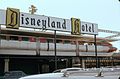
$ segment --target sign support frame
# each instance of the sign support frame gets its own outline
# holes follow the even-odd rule
[[[98,59],[97,50],[96,37],[96,33],[94,36],[94,40],[95,50],[95,54],[96,64],[96,68],[97,68],[101,67],[99,65]]]
[[[1,23],[0,25],[0,49],[1,47]]]
[[[54,30],[54,49],[55,59],[54,57],[55,61],[54,59],[55,63],[55,70],[57,70],[57,58],[56,45],[56,30]]]

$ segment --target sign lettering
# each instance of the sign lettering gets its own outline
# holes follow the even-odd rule
[[[94,23],[85,22],[81,22],[81,33],[84,34],[98,34],[98,25]]]
[[[6,26],[7,28],[11,28],[18,29],[19,27],[19,9],[7,8],[7,14],[6,19],[7,17],[6,22]]]
[[[71,28],[71,33],[76,35],[80,35],[80,19],[72,18],[71,19],[71,24],[72,30]]]
[[[69,31],[69,33],[71,29],[70,20],[68,19],[63,19],[59,18],[51,17],[40,15],[33,15],[26,13],[20,13],[20,26],[24,27],[33,28],[43,29],[41,28],[46,29],[54,30]]]

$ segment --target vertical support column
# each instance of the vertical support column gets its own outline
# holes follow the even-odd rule
[[[86,60],[82,59],[82,68],[85,68],[85,61]]]
[[[40,65],[41,63],[38,58],[37,62],[37,66],[38,72],[37,70],[38,74],[42,73],[40,72],[41,70]]]
[[[94,42],[95,48],[95,52],[96,64],[96,68],[99,68],[98,58],[97,53],[97,48],[96,39],[96,35],[94,35]]]
[[[36,37],[36,55],[39,56],[40,56],[40,41],[39,37]],[[38,58],[37,63],[38,74],[40,74],[40,63]]]
[[[76,56],[79,56],[79,44],[77,40],[76,41]]]
[[[1,47],[1,24],[0,26],[0,49]]]
[[[38,55],[39,57],[40,53],[40,44],[39,37],[36,37],[36,55]]]
[[[54,32],[54,47],[55,59],[55,70],[57,70],[57,60],[56,47],[56,29]]]
[[[67,68],[69,63],[68,64],[68,59],[65,59],[66,64],[66,68]]]
[[[79,51],[79,43],[77,39],[76,42],[76,56],[77,56],[76,60],[79,67],[80,67],[81,64],[80,64]]]
[[[111,59],[112,57],[112,66],[114,66],[114,57],[112,55]]]
[[[80,64],[79,51],[79,45],[78,40],[74,41],[76,42],[76,51],[75,51],[76,53],[76,57],[74,57],[72,62],[72,66],[79,66],[80,68]]]
[[[5,64],[4,65],[4,72],[8,72],[9,70],[9,58],[5,58],[7,59],[4,59]]]

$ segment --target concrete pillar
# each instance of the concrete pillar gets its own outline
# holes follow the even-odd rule
[[[68,66],[68,59],[65,59],[66,65],[66,69]]]
[[[40,53],[40,44],[39,37],[36,37],[36,55],[38,55],[39,57]]]
[[[80,65],[80,61],[79,57],[76,57],[72,58],[72,67],[80,67],[81,63]]]
[[[86,60],[82,59],[82,68],[85,68],[85,61]]]
[[[4,59],[5,64],[4,65],[4,72],[8,72],[9,70],[9,59],[7,58],[8,59]]]
[[[76,41],[76,56],[79,56],[79,44],[77,40]]]

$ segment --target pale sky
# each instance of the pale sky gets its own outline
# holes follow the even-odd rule
[[[69,19],[72,17],[79,18],[83,21],[89,22],[96,23],[98,24],[98,28],[101,29],[105,29],[109,30],[118,31],[120,32],[120,26],[119,28],[120,22],[120,4],[119,0],[0,0],[0,9],[7,9],[7,7],[13,8],[17,8],[20,9],[21,12],[29,12],[29,8],[31,5],[35,5],[36,6],[38,10],[37,10],[36,14],[50,16],[62,18]],[[120,41],[117,41],[116,43],[115,41],[113,45],[119,49],[120,51]],[[106,37],[106,34],[99,34],[99,36],[105,37],[103,36],[105,35]],[[107,34],[108,36],[112,34]],[[120,37],[119,38],[120,40]]]

